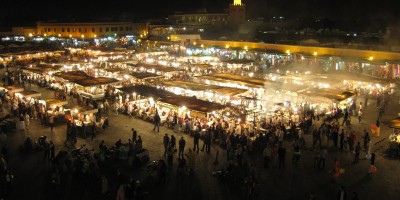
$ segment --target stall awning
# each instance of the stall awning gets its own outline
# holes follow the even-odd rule
[[[137,79],[141,79],[156,78],[162,78],[163,76],[158,75],[154,73],[146,73],[148,72],[142,73],[132,72],[130,75]]]
[[[28,66],[23,68],[24,71],[33,72],[33,73],[42,74],[47,74],[55,72],[60,70],[63,66],[59,65],[44,64],[40,64],[34,67],[28,67]]]
[[[338,101],[339,102],[347,99],[352,97],[356,94],[355,92],[350,90],[346,91],[337,91],[329,89],[308,89],[304,90],[300,91],[302,92],[298,92],[298,94],[303,94],[309,96],[313,96],[324,97],[329,99]]]
[[[100,68],[98,69],[102,69],[108,72],[114,73],[124,71],[124,69],[118,68]]]
[[[23,91],[15,93],[18,95],[19,94],[26,98],[31,97],[31,98],[36,97],[40,97],[41,95],[41,93],[36,91],[30,90],[32,91]]]
[[[220,110],[226,107],[226,106],[216,103],[205,101],[191,97],[180,96],[170,92],[160,89],[153,87],[142,85],[137,85],[129,87],[120,88],[118,89],[122,91],[129,94],[135,93],[142,96],[147,97],[152,97],[156,100],[159,99],[159,101],[173,105],[178,106],[186,106],[188,109],[202,112],[207,113],[214,111]]]
[[[54,76],[59,77],[63,79],[67,80],[71,82],[76,82],[74,81],[84,79],[88,77],[89,77],[85,72],[81,71],[69,71],[67,72],[59,72],[54,74]]]
[[[73,83],[75,83],[84,87],[94,86],[110,84],[119,82],[119,80],[113,78],[101,77],[96,78],[88,75],[84,72],[80,71],[71,71],[67,72],[60,72],[53,75],[69,81]]]
[[[212,75],[200,76],[199,78],[207,80],[210,80],[225,83],[234,83],[242,85],[245,85],[249,87],[258,88],[264,88],[265,86],[275,84],[274,82],[262,79],[251,77],[242,76],[233,74],[214,74]]]
[[[97,78],[91,77],[89,78],[75,81],[76,84],[86,87],[102,85],[111,84],[119,82],[120,81],[114,78],[100,77]]]

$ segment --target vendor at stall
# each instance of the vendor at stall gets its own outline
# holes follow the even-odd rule
[[[95,109],[89,106],[76,106],[65,110],[67,111],[65,117],[65,119],[75,126],[72,126],[76,129],[75,131],[84,138],[89,135],[94,133],[93,132],[95,131],[96,127],[101,127],[101,126],[97,121],[96,113],[98,112],[98,109]]]
[[[51,98],[50,99],[44,100],[39,100],[39,104],[41,107],[42,111],[44,115],[42,121],[43,124],[48,125],[50,121],[50,118],[52,118],[53,124],[64,123],[65,121],[65,110],[64,105],[68,104],[66,103],[68,102],[59,99]]]

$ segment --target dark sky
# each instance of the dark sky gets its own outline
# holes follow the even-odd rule
[[[93,19],[103,17],[109,17],[120,18],[123,16],[138,20],[151,18],[155,19],[172,13],[175,11],[195,11],[201,8],[206,8],[208,12],[222,12],[232,0],[124,0],[113,0],[99,1],[77,0],[1,0],[0,21],[0,25],[15,24],[24,24],[33,23],[38,20],[61,19]],[[301,18],[312,17],[336,19],[379,19],[394,20],[400,17],[399,12],[400,0],[382,0],[373,2],[362,0],[242,0],[247,3],[248,16],[253,17],[260,17],[283,16],[290,18]]]

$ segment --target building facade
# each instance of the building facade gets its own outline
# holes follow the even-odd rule
[[[148,35],[148,24],[144,23],[120,22],[90,22],[86,23],[78,22],[63,23],[57,22],[51,23],[37,22],[36,27],[12,27],[12,31],[4,32],[0,33],[0,35],[5,36],[23,36],[27,37],[42,36],[66,37],[81,38],[90,38],[103,37],[114,36],[137,35]]]
[[[80,38],[91,38],[113,36],[129,35],[133,34],[138,35],[143,34],[147,34],[147,29],[145,24],[128,22],[105,22],[83,23],[46,23],[38,22],[36,35],[47,36],[69,37]]]

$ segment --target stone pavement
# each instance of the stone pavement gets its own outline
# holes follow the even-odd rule
[[[285,141],[284,144],[288,152],[286,156],[286,169],[281,170],[277,169],[277,161],[274,161],[274,166],[266,170],[262,168],[262,159],[260,154],[250,155],[250,161],[256,168],[258,180],[257,199],[308,199],[309,194],[313,194],[319,199],[336,199],[336,194],[342,184],[346,186],[349,198],[353,192],[357,192],[360,199],[399,199],[400,195],[399,160],[390,159],[381,152],[377,152],[376,163],[379,172],[370,176],[366,176],[369,166],[369,160],[363,159],[356,165],[351,165],[353,154],[349,152],[340,152],[330,147],[325,170],[317,171],[313,170],[313,152],[307,149],[302,151],[300,162],[296,167],[291,162],[292,152],[291,148],[292,142]],[[98,194],[98,190],[88,187],[82,190],[80,180],[70,180],[70,177],[62,177],[66,183],[62,189],[62,196],[54,196],[49,183],[51,167],[43,158],[43,152],[24,154],[18,153],[18,149],[28,134],[35,140],[42,135],[47,135],[55,144],[57,152],[63,149],[69,149],[64,144],[66,136],[66,125],[60,125],[55,127],[52,133],[49,127],[40,126],[40,120],[32,120],[28,132],[18,131],[8,134],[8,141],[10,148],[10,156],[9,169],[14,172],[15,178],[12,184],[11,199],[103,199]],[[241,199],[241,188],[233,188],[219,181],[213,176],[215,155],[217,150],[219,151],[219,163],[216,168],[220,169],[226,166],[226,151],[212,144],[211,154],[200,152],[196,158],[196,172],[191,176],[178,177],[173,169],[169,173],[167,183],[164,187],[155,186],[143,169],[133,170],[126,165],[126,161],[120,161],[113,166],[115,170],[119,168],[126,179],[132,177],[143,182],[145,190],[149,192],[149,199]],[[163,155],[162,138],[165,133],[174,134],[178,141],[182,135],[186,141],[186,147],[193,147],[193,138],[183,133],[174,133],[170,130],[162,126],[159,133],[152,130],[153,127],[151,123],[121,115],[109,115],[110,127],[99,134],[95,140],[78,138],[77,147],[85,143],[89,149],[94,148],[97,152],[100,141],[104,140],[109,148],[119,139],[126,143],[131,136],[131,128],[135,128],[142,137],[143,141],[143,147],[149,150],[151,160],[164,159]],[[358,134],[360,139],[364,128],[369,131],[370,124],[375,123],[377,116],[374,99],[370,99],[369,104],[365,109],[363,122],[358,124],[357,118],[353,117],[351,126]],[[380,137],[372,137],[373,143],[388,137],[392,130],[385,126],[385,122],[397,116],[399,95],[391,97],[389,105],[383,118]],[[345,165],[346,173],[340,176],[336,184],[330,181],[331,175],[328,171],[333,167],[333,157],[338,158]],[[41,91],[43,99],[53,96],[51,91],[33,86],[35,90]],[[114,193],[109,199],[115,199],[116,185],[110,185]],[[305,135],[307,145],[311,144],[311,135]],[[90,180],[84,180],[84,184],[91,185]],[[361,152],[361,157],[365,158],[365,152]],[[177,163],[174,159],[174,169],[176,169]],[[365,102],[362,97],[358,101]]]

